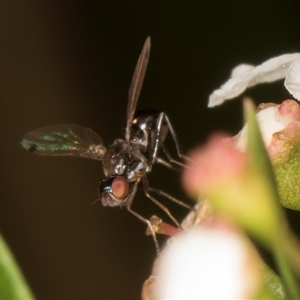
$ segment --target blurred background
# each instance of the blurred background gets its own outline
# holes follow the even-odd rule
[[[240,98],[213,109],[206,108],[209,94],[227,79],[232,68],[241,62],[258,64],[271,57],[285,53],[300,52],[299,4],[291,1],[178,1],[154,2],[122,1],[72,2],[10,2],[0,4],[0,116],[1,164],[0,231],[10,246],[28,281],[38,299],[139,299],[142,285],[149,275],[156,255],[152,238],[145,236],[145,225],[122,209],[102,207],[101,202],[91,205],[97,198],[98,181],[103,177],[101,162],[84,159],[41,157],[28,154],[19,143],[26,132],[47,125],[63,123],[73,123],[92,128],[103,138],[105,145],[111,144],[115,138],[121,137],[121,129],[125,118],[128,90],[135,65],[146,37],[151,35],[152,45],[149,65],[138,107],[158,107],[168,114],[186,152],[199,145],[215,130],[224,130],[236,135],[242,125],[242,103]],[[162,189],[189,203],[193,203],[181,188],[180,175],[156,165],[149,176],[151,186]],[[254,88],[246,92],[257,102],[280,102],[289,97],[281,82]],[[168,220],[140,191],[136,197],[133,208],[146,217],[156,214]],[[164,201],[180,221],[188,212],[171,204]],[[289,213],[292,224],[296,228],[297,213]]]

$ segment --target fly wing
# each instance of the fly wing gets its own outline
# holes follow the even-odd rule
[[[145,42],[138,60],[133,76],[129,90],[129,96],[127,108],[127,119],[125,135],[125,139],[129,142],[130,135],[130,131],[136,108],[137,102],[139,98],[140,93],[144,79],[149,59],[150,50],[151,44],[151,40],[149,36]]]
[[[27,151],[35,154],[47,156],[70,156],[88,158],[98,160],[102,160],[106,150],[101,139],[93,130],[73,124],[62,124],[60,125],[55,125],[44,127],[31,131],[24,135],[21,144]]]

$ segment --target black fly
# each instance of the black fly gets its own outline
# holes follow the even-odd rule
[[[30,132],[25,135],[21,144],[27,150],[35,154],[57,156],[72,156],[89,158],[102,161],[104,173],[106,177],[99,185],[100,198],[104,206],[120,206],[125,207],[132,214],[146,224],[154,240],[157,252],[159,254],[159,247],[155,231],[150,221],[131,209],[132,204],[138,185],[142,182],[145,195],[165,212],[180,229],[179,223],[165,206],[153,197],[153,193],[163,196],[189,209],[190,207],[165,192],[150,187],[148,182],[147,175],[151,170],[154,163],[158,162],[172,169],[173,164],[183,166],[183,164],[173,159],[163,143],[169,131],[175,143],[177,154],[181,159],[185,159],[177,137],[168,117],[164,112],[153,110],[135,112],[137,104],[148,64],[151,44],[149,36],[145,42],[137,63],[129,90],[125,132],[125,139],[117,139],[106,149],[103,144],[102,139],[91,129],[72,124],[67,124],[48,126]],[[166,156],[166,160],[158,157],[158,151],[161,147]]]

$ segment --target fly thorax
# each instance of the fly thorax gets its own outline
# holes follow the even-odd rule
[[[146,152],[147,150],[149,137],[147,125],[143,123],[141,124],[137,123],[137,122],[136,118],[133,122],[133,124],[131,130],[131,139],[134,143],[138,144],[142,152]]]
[[[121,176],[126,174],[129,162],[128,149],[128,143],[125,141],[121,139],[116,139],[112,145],[108,148],[106,153],[103,159],[103,170],[105,175],[108,176]]]
[[[137,155],[132,156],[130,161],[129,162],[127,173],[127,177],[129,181],[133,181],[143,176],[148,170],[148,162],[144,155],[143,156],[140,150],[139,153],[134,153]]]
[[[159,147],[159,144],[164,141],[167,135],[168,131],[168,125],[163,117],[163,113],[157,110],[152,108],[153,109],[146,109],[137,111],[134,118],[132,122],[131,133],[131,140],[135,141],[139,146],[141,150],[147,157],[147,158],[151,158],[153,152],[155,147]]]
[[[142,176],[147,172],[148,168],[148,164],[147,160],[141,151],[140,146],[132,141],[129,143],[126,141],[121,139],[117,139],[108,149],[104,157],[103,162],[103,168],[104,172],[107,177],[112,176],[125,176],[129,181],[133,181]]]

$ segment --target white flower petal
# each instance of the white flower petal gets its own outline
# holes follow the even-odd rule
[[[233,234],[217,230],[202,229],[198,229],[188,233],[174,238],[166,251],[161,258],[160,271],[156,288],[157,299],[240,299],[245,298],[248,282],[244,273],[244,269],[248,253],[244,244],[239,238]]]
[[[242,75],[248,71],[254,70],[255,66],[247,64],[241,64],[237,66],[232,70],[231,75],[231,76],[229,77],[234,78],[238,77]]]
[[[260,83],[276,81],[276,80],[283,79],[287,74],[289,68],[292,63],[300,58],[300,53],[295,53],[291,54],[285,54],[268,60],[255,68],[250,65],[243,64],[238,66],[232,71],[231,78],[217,90],[216,90],[210,95],[209,100],[208,106],[213,107],[222,104],[225,100],[231,99],[240,95],[248,87],[250,87]],[[296,78],[293,75],[292,78]],[[300,90],[298,87],[298,91]]]
[[[288,70],[284,84],[286,88],[289,92],[295,99],[300,100],[300,59],[299,59],[294,62],[291,65]]]

